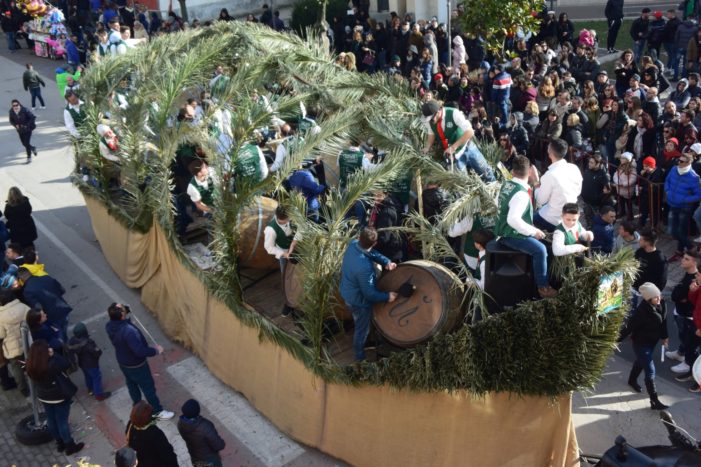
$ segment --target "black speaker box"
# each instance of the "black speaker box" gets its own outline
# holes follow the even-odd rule
[[[487,300],[487,306],[490,313],[502,311],[503,307],[513,306],[523,301],[537,297],[537,289],[532,268],[533,262],[530,255],[509,248],[496,241],[490,241],[486,247],[485,284],[485,292],[491,296],[491,300]]]

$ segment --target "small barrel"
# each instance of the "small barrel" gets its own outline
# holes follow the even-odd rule
[[[283,281],[283,290],[285,302],[288,306],[299,310],[304,292],[302,273],[299,264],[291,262],[286,263]],[[340,295],[340,290],[336,289],[335,293],[335,297],[337,305],[334,308],[333,312],[336,317],[341,320],[348,320],[352,319],[352,315],[348,312]]]
[[[279,267],[278,260],[272,255],[268,254],[264,247],[264,230],[268,223],[273,218],[278,202],[272,199],[265,197],[258,197],[250,206],[246,207],[238,217],[239,239],[239,260],[241,266],[256,269],[274,269]]]
[[[401,286],[407,282],[416,288],[410,297],[398,296],[393,303],[378,303],[374,305],[374,323],[380,333],[391,343],[400,347],[410,347],[426,341],[436,334],[450,332],[463,320],[464,312],[462,305],[463,288],[456,286],[454,274],[439,264],[423,260],[416,260],[399,264],[395,270],[384,273],[378,282],[378,289],[385,291],[398,291]]]

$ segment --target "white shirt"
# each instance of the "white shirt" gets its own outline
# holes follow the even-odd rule
[[[474,130],[473,129],[470,122],[465,116],[463,112],[455,108],[452,113],[452,119],[454,124],[463,131],[463,133]],[[443,114],[440,122],[441,128],[445,131],[446,122],[445,115],[445,111],[443,108]],[[467,143],[458,151],[454,154],[454,158],[458,158],[464,151],[467,147]],[[429,122],[427,120],[428,134],[433,135],[438,139],[438,135],[435,135]]]
[[[289,136],[284,138],[284,140],[279,143],[276,148],[276,154],[275,159],[273,163],[270,168],[270,172],[276,172],[281,168],[288,153],[286,144],[293,138]]]
[[[535,235],[537,228],[522,219],[524,212],[528,209],[528,205],[531,201],[527,191],[519,191],[514,194],[509,202],[509,208],[507,216],[507,224],[522,235],[530,237]],[[521,185],[527,189],[530,188],[527,182],[513,177],[512,181]]]
[[[289,250],[281,248],[276,244],[277,235],[276,231],[270,226],[266,226],[264,230],[264,248],[269,254],[275,256],[276,259],[280,259],[282,255]],[[285,232],[286,236],[292,236],[291,221],[284,225],[277,223],[277,219],[273,218],[275,223]],[[295,240],[300,240],[301,237],[296,233],[293,238]]]
[[[190,183],[188,183],[187,192],[192,202],[195,203],[200,202],[202,198],[200,192]],[[215,174],[210,170],[208,177],[206,177],[204,181],[200,182],[197,178],[193,176],[196,184],[208,190],[208,179],[212,178],[211,179],[213,184],[216,184],[217,180]]]
[[[486,271],[486,259],[481,259],[485,256],[486,252],[485,250],[481,250],[478,254],[478,259],[483,261],[478,261],[480,272],[480,278],[475,281],[480,289],[484,290],[485,279]]]
[[[361,166],[362,170],[366,172],[370,172],[378,168],[379,165],[372,163],[368,157],[364,156],[362,160],[362,164]],[[347,149],[350,151],[364,151],[359,147],[352,146]],[[337,165],[340,170],[340,162],[341,152],[337,157]]]
[[[562,159],[550,165],[547,172],[542,176],[540,186],[535,192],[535,196],[536,204],[542,208],[539,211],[540,216],[555,227],[560,222],[563,206],[567,203],[576,203],[582,187],[582,176],[578,167]]]
[[[110,30],[109,33],[108,39],[110,47],[109,49],[113,57],[125,54],[127,50],[126,45],[122,43],[122,38],[120,32],[115,30]]]
[[[77,138],[81,137],[75,125],[75,123],[71,114],[68,110],[64,108],[64,121],[66,128],[73,137]],[[68,104],[68,107],[74,110],[78,113],[80,112],[80,106],[84,103],[81,101],[79,101],[78,105],[74,105]]]
[[[100,139],[99,145],[99,149],[100,153],[104,158],[113,162],[120,162],[120,158],[104,143]]]
[[[552,248],[554,256],[564,256],[584,252],[586,248],[585,246],[581,244],[565,245],[565,234],[556,228],[553,234]],[[571,228],[566,228],[563,224],[563,228],[577,238],[576,232],[580,238],[590,241],[593,241],[593,233],[583,229],[579,229],[577,224]]]

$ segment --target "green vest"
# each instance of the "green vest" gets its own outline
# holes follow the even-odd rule
[[[498,218],[495,227],[494,232],[497,237],[509,237],[524,238],[526,237],[518,232],[508,224],[507,219],[509,212],[509,204],[514,195],[519,192],[528,192],[528,189],[522,185],[512,180],[507,180],[501,187],[498,200],[499,210]],[[533,225],[533,210],[532,203],[529,202],[526,209],[522,214],[522,219],[529,224]]]
[[[341,152],[338,159],[339,171],[340,171],[339,182],[341,188],[345,190],[347,182],[349,176],[357,170],[362,169],[363,158],[366,156],[362,150],[354,150],[346,149]]]
[[[443,116],[442,118],[445,124],[444,134],[448,144],[451,145],[457,141],[464,133],[462,129],[453,121],[453,112],[459,112],[459,110],[448,107],[444,107],[443,112]],[[438,130],[438,125],[431,119],[430,125],[436,140],[440,141],[440,134]],[[464,146],[455,150],[456,155]]]
[[[103,57],[107,55],[107,52],[110,46],[109,42],[106,46],[101,45],[103,44],[98,44],[98,51],[100,56]]]
[[[275,244],[279,247],[286,250],[290,248],[294,235],[294,234],[287,235],[280,225],[279,225],[274,217],[268,224],[276,233],[276,237]]]
[[[304,117],[299,119],[298,125],[299,133],[304,134],[312,128],[316,126],[316,122],[314,120]]]
[[[479,258],[479,252],[474,244],[473,233],[481,229],[494,229],[495,223],[495,217],[483,217],[477,213],[473,220],[473,224],[471,230],[466,233],[464,242],[464,254],[471,258]]]
[[[222,95],[225,91],[231,78],[225,75],[221,75],[214,83],[212,87],[211,92],[212,96],[218,96]]]
[[[189,184],[194,187],[199,193],[201,197],[201,202],[209,207],[213,207],[213,200],[214,184],[211,178],[208,175],[207,182],[207,188],[197,183],[196,179],[197,178],[193,176]]]
[[[257,147],[252,144],[246,144],[239,150],[235,165],[235,169],[237,178],[244,178],[250,180],[254,183],[258,183],[263,180],[260,164],[260,158]]]
[[[407,171],[392,182],[389,188],[389,192],[397,198],[401,202],[403,206],[409,204],[411,187],[412,179],[412,175],[411,171]]]
[[[77,111],[68,105],[67,105],[65,109],[67,110],[73,119],[75,126],[77,127],[82,124],[85,120],[86,119],[86,115],[83,109],[81,107],[79,111]]]
[[[562,223],[561,223],[556,226],[556,230],[557,230],[563,233],[565,237],[564,245],[573,245],[578,243],[578,240],[571,231],[566,230]],[[581,234],[584,230],[578,220],[576,227],[577,231]]]

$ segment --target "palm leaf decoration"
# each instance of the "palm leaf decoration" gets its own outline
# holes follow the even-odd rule
[[[174,252],[243,323],[259,330],[260,337],[282,346],[323,379],[350,384],[382,384],[427,391],[468,390],[476,394],[504,390],[521,394],[552,395],[591,386],[599,379],[623,318],[622,310],[599,317],[596,311],[596,294],[600,276],[622,270],[625,275],[624,288],[629,286],[636,266],[629,254],[608,258],[598,256],[585,260],[582,269],[564,271],[564,285],[557,299],[523,303],[513,309],[471,325],[471,316],[483,307],[483,295],[474,289],[467,270],[444,238],[449,227],[468,216],[494,214],[499,183],[487,184],[473,174],[448,171],[422,153],[426,131],[419,115],[419,104],[404,85],[381,74],[370,76],[342,70],[313,34],[308,40],[249,23],[219,22],[209,28],[155,38],[148,46],[92,66],[83,76],[82,87],[87,117],[76,152],[75,182],[86,195],[99,199],[126,227],[144,232],[156,224],[163,230]],[[330,354],[323,337],[325,324],[340,306],[337,290],[340,266],[345,250],[358,231],[347,215],[357,200],[369,200],[375,190],[392,187],[408,175],[413,175],[417,193],[422,179],[438,183],[453,200],[435,225],[428,224],[418,213],[409,212],[406,223],[395,230],[423,245],[424,258],[438,261],[449,257],[456,266],[455,285],[465,291],[468,320],[456,330],[376,363],[340,367]],[[246,305],[239,277],[239,215],[259,197],[272,192],[288,209],[303,238],[298,246],[305,293],[302,305],[301,333],[287,333]],[[216,272],[200,272],[185,255],[174,228],[176,212],[172,194],[174,183],[171,167],[178,148],[187,143],[201,147],[219,181],[215,190],[210,246],[219,265]],[[324,156],[328,161],[354,140],[369,140],[388,153],[376,171],[353,173],[344,193],[331,189],[320,212],[326,223],[318,225],[307,218],[306,202],[298,193],[287,193],[281,183],[306,159]],[[256,140],[257,129],[271,126],[275,118],[297,119],[301,103],[317,109],[321,131],[293,144],[282,168],[261,182],[236,179],[234,170],[242,145]],[[109,114],[112,127],[120,134],[123,179],[119,198],[109,188],[94,128]],[[205,112],[201,124],[176,124],[175,115],[187,98],[209,91],[209,81],[218,65],[225,66],[230,80]],[[229,112],[234,143],[228,154],[218,154],[213,132],[217,112]],[[128,108],[119,110],[109,98],[125,78],[129,84]],[[501,153],[495,145],[481,145],[482,153],[495,166]],[[251,100],[254,88],[270,100],[270,108]],[[81,177],[86,166],[94,175],[86,184]]]

